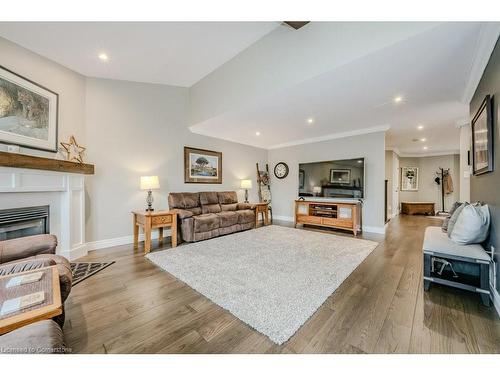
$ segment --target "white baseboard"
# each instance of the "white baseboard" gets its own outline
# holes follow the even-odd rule
[[[133,234],[128,236],[118,237],[109,239],[94,241],[87,243],[87,251],[97,250],[100,249],[117,246],[133,243]],[[166,237],[170,236],[170,230],[165,228],[163,236]],[[152,239],[158,239],[158,232],[156,231],[152,233]],[[144,235],[142,232],[139,236],[139,241],[144,241]]]
[[[491,295],[493,303],[498,315],[500,316],[500,293],[495,289],[491,287],[490,286]]]
[[[290,222],[294,222],[294,217],[284,216],[273,215],[273,220],[278,220]]]
[[[385,226],[382,227],[368,226],[363,225],[362,228],[363,232],[366,232],[380,234],[385,234]]]
[[[70,261],[72,261],[83,256],[87,255],[88,251],[86,242],[85,244],[80,245],[70,250],[64,250],[59,253],[59,255],[61,255],[68,259]]]

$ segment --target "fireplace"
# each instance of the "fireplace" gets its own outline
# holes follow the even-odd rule
[[[49,233],[49,206],[37,206],[35,207],[26,207],[0,210],[0,241],[21,237],[39,234],[45,234]]]

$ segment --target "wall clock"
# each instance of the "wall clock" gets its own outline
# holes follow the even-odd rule
[[[277,178],[282,179],[286,177],[287,176],[289,172],[289,168],[287,164],[283,162],[280,162],[276,164],[274,168],[274,174]]]

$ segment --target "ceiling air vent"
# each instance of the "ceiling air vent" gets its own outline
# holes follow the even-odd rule
[[[311,21],[284,21],[283,23],[297,30],[301,28],[310,22]]]

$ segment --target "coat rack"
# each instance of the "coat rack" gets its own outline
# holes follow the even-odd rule
[[[445,169],[441,167],[437,168],[439,169],[436,173],[437,177],[433,180],[439,185],[440,183],[441,187],[441,196],[442,210],[437,212],[437,214],[444,213],[446,213],[445,208],[445,202],[444,195],[445,197],[444,186],[444,178],[449,175],[450,168],[446,169]]]

